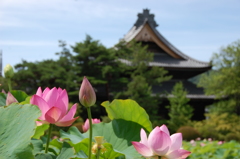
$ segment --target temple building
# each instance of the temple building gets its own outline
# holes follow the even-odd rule
[[[199,120],[204,119],[205,107],[208,105],[212,104],[214,100],[214,96],[208,96],[204,95],[203,88],[198,88],[196,85],[189,81],[191,78],[207,71],[211,69],[212,66],[207,62],[203,62],[192,58],[179,50],[160,34],[160,32],[156,29],[158,25],[154,19],[154,15],[149,13],[149,9],[144,9],[142,13],[138,14],[138,18],[136,22],[127,34],[123,38],[127,43],[134,39],[144,45],[148,45],[148,49],[154,54],[154,61],[149,63],[149,67],[154,66],[162,67],[167,70],[169,75],[172,75],[172,79],[164,83],[160,86],[153,86],[153,95],[165,92],[171,93],[173,88],[176,83],[182,81],[184,87],[188,92],[187,96],[190,100],[189,104],[194,108],[194,114],[193,119]],[[169,100],[165,99],[162,104],[168,105],[168,101]]]

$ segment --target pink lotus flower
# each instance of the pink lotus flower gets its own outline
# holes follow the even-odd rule
[[[13,103],[18,102],[16,98],[9,92],[8,92],[6,100],[6,105],[9,105]]]
[[[200,143],[200,144],[203,148],[205,145],[205,143]]]
[[[2,93],[6,94],[5,90],[3,89],[2,88]]]
[[[83,132],[86,132],[89,128],[89,119],[86,119],[85,123],[82,125]],[[96,119],[92,119],[92,124],[100,123],[102,121],[100,119],[94,118]]]
[[[160,156],[165,159],[185,159],[191,152],[181,149],[182,143],[182,134],[180,133],[176,133],[170,136],[168,129],[165,125],[160,126],[162,127],[155,127],[151,132],[147,139],[147,135],[143,128],[142,130],[141,128],[141,135],[140,133],[141,141],[139,142],[132,142],[133,145],[138,152],[143,156],[147,158],[152,158],[157,159],[159,155]]]
[[[195,140],[191,140],[190,142],[192,146],[196,146],[196,144]]]
[[[89,107],[94,105],[96,101],[96,95],[94,90],[92,86],[86,77],[84,75],[84,78],[81,85],[79,93],[79,99],[81,104],[86,107]]]
[[[63,90],[60,88],[54,88],[50,89],[47,87],[42,93],[42,91],[41,87],[39,87],[35,95],[33,95],[30,101],[30,103],[38,106],[42,113],[42,114],[39,118],[40,122],[37,123],[40,124],[50,124],[48,123],[54,124],[58,126],[69,126],[79,117],[74,118],[75,112],[76,114],[77,104],[74,104],[68,112],[68,106],[69,102],[68,99],[68,95],[65,89]]]

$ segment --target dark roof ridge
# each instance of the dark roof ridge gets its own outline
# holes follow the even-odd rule
[[[150,14],[149,9],[143,9],[143,13],[138,13],[138,18],[134,25],[137,28],[142,25],[145,21],[147,19],[149,21],[149,25],[150,25],[155,28],[155,27],[159,26],[158,25],[154,19],[155,14],[154,16],[154,14]]]
[[[164,43],[165,44],[173,51],[180,56],[185,59],[191,60],[198,63],[206,65],[210,65],[209,64],[208,62],[200,61],[189,56],[185,54],[178,49],[165,38],[160,33],[158,30],[150,25],[149,25],[154,32],[160,40],[162,40]],[[147,18],[143,25],[145,25],[147,22],[148,24],[148,22]]]
[[[145,19],[143,24],[141,26],[137,27],[134,25],[125,36],[123,39],[124,40],[127,42],[131,41],[135,36],[136,35],[140,32],[144,25],[148,24],[160,40],[165,44],[173,51],[178,55],[184,59],[186,60],[190,60],[200,64],[202,64],[206,66],[210,66],[211,65],[207,62],[200,61],[193,58],[185,54],[178,49],[173,45],[165,38],[163,37],[161,33],[149,24],[148,19]]]

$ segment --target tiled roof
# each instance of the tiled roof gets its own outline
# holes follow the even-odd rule
[[[203,63],[195,60],[189,59],[191,58],[187,59],[176,59],[169,56],[159,54],[155,54],[154,57],[154,61],[149,63],[150,66],[154,66],[171,67],[176,67],[189,68],[187,67],[192,68],[200,68],[207,67],[205,68],[212,67],[207,63]]]
[[[153,18],[152,14],[149,14],[149,10],[144,10],[144,12],[141,17],[138,15],[139,18],[135,24],[130,30],[124,37],[123,40],[127,42],[128,42],[134,39],[140,32],[144,27],[144,26],[148,24],[160,41],[162,42],[170,49],[176,54],[181,57],[183,58],[181,59],[177,59],[169,55],[170,56],[163,56],[160,54],[155,54],[154,57],[154,61],[149,64],[149,65],[153,66],[172,67],[192,68],[206,68],[210,69],[211,67],[211,65],[207,62],[203,62],[192,58],[183,53],[174,46],[159,33],[156,28],[157,25]]]

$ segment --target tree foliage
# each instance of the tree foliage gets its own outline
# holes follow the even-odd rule
[[[135,100],[150,114],[152,119],[156,118],[158,107],[161,99],[157,96],[152,96],[152,85],[159,85],[163,82],[168,80],[172,77],[167,75],[167,71],[162,68],[153,66],[149,67],[149,62],[153,61],[153,53],[147,51],[147,46],[142,46],[142,44],[135,41],[131,41],[131,42],[127,44],[123,41],[116,45],[116,54],[124,64],[120,66],[124,72],[125,76],[128,77],[128,81],[127,81],[125,89],[120,92],[116,95],[116,98],[129,98]]]
[[[93,40],[88,34],[85,40],[74,45],[69,49],[64,41],[59,41],[59,46],[63,49],[56,54],[60,57],[56,60],[46,60],[38,62],[31,62],[23,61],[15,66],[17,72],[15,75],[14,82],[18,85],[14,88],[26,91],[29,94],[33,94],[38,87],[58,87],[65,88],[69,92],[70,100],[73,102],[78,102],[78,95],[80,83],[85,75],[91,82],[97,94],[97,103],[99,104],[104,101],[108,100],[112,100],[115,98],[129,98],[135,100],[149,112],[152,116],[157,114],[159,103],[159,96],[152,96],[152,86],[161,84],[161,82],[169,80],[171,77],[167,75],[167,71],[162,68],[151,66],[150,68],[149,64],[153,59],[153,53],[147,52],[147,46],[142,46],[142,44],[135,41],[129,43],[121,42],[112,48],[107,48],[97,40]],[[96,108],[93,113],[93,117],[96,114],[104,114],[102,108]]]
[[[188,92],[184,90],[183,85],[180,81],[178,84],[177,82],[168,98],[170,105],[166,107],[169,109],[169,114],[170,120],[168,121],[169,127],[172,131],[176,132],[177,129],[182,126],[186,126],[189,122],[190,121],[192,116],[193,116],[193,109],[188,103],[190,99],[186,97],[187,93]]]
[[[215,95],[217,99],[223,99],[229,102],[225,102],[225,107],[231,108],[233,109],[228,109],[227,111],[232,113],[233,112],[240,114],[240,89],[239,85],[240,81],[240,40],[234,42],[226,47],[221,48],[220,52],[218,53],[214,53],[213,57],[212,58],[212,62],[214,70],[208,74],[206,74],[202,76],[198,85],[204,88],[207,95]],[[217,105],[220,105],[223,109],[218,109],[220,112],[225,110],[221,103]]]
[[[2,77],[0,77],[0,92],[4,91],[7,92],[9,90],[8,86],[8,82],[6,78]],[[13,76],[13,78],[14,78],[14,77]]]
[[[112,50],[107,48],[101,44],[98,40],[93,40],[88,34],[83,42],[77,43],[73,46],[72,47],[74,53],[73,57],[74,63],[74,69],[76,76],[76,80],[80,82],[83,78],[83,76],[87,76],[88,78],[95,87],[95,88],[99,90],[101,89],[102,94],[99,96],[104,96],[102,95],[109,97],[105,100],[109,100],[111,98],[110,95],[112,84],[112,83],[116,82],[117,78],[119,77],[119,73],[118,64],[116,60],[116,56]]]
[[[233,135],[237,138],[231,138],[234,139],[238,139],[239,142],[240,140],[240,124],[239,126],[240,117],[235,114],[224,113],[220,114],[216,113],[210,113],[205,115],[208,118],[202,121],[197,121],[194,125],[194,126],[201,134],[203,138],[212,138],[216,140],[223,140],[227,141],[227,137],[228,139],[231,134],[235,134]]]

